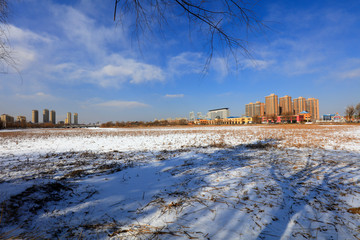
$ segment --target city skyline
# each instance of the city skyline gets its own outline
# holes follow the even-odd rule
[[[292,100],[292,97],[288,95],[281,97],[273,93],[268,96],[265,96],[265,103],[258,101],[249,103],[245,105],[245,115],[252,117],[265,117],[270,118],[276,116],[293,116],[298,115],[302,113],[307,113],[312,119],[316,120],[320,120],[319,107],[319,100],[312,97],[307,99],[303,97],[299,97]]]
[[[81,122],[134,121],[151,121],[155,119],[185,117],[193,109],[203,112],[215,108],[228,107],[234,115],[244,115],[244,105],[251,99],[259,99],[274,91],[280,96],[302,96],[307,99],[315,96],[321,101],[320,116],[337,112],[344,114],[346,106],[360,102],[358,94],[360,87],[360,47],[357,43],[360,36],[360,17],[357,13],[360,9],[358,2],[354,0],[343,2],[336,1],[314,2],[276,0],[271,2],[260,1],[254,9],[260,19],[267,23],[271,29],[264,33],[250,34],[247,39],[252,59],[239,55],[239,66],[216,50],[206,73],[203,72],[208,53],[203,47],[207,43],[196,33],[189,34],[188,27],[183,25],[181,21],[175,21],[176,26],[164,26],[165,38],[139,35],[139,44],[132,39],[131,22],[125,20],[122,28],[113,18],[113,2],[93,1],[41,1],[11,1],[7,36],[12,46],[19,73],[6,66],[0,70],[8,73],[1,74],[0,101],[6,103],[0,111],[13,116],[22,115],[31,120],[31,109],[43,109],[44,102],[49,109],[57,109],[56,119],[65,119],[69,105],[73,112],[81,112]]]
[[[42,118],[39,118],[39,112],[36,108],[31,111],[31,117],[27,117],[26,114],[21,114],[12,115],[5,113],[0,113],[2,115],[10,117],[14,119],[11,121],[18,121],[36,123],[34,124],[47,123],[58,124],[64,122],[62,123],[68,124],[67,121],[70,115],[70,124],[72,123],[75,125],[79,124],[78,119],[78,113],[74,113],[74,119],[72,122],[71,117],[71,112],[67,112],[66,117],[66,118],[62,120],[56,121],[56,111],[54,110],[49,111],[49,109],[43,109],[42,114]],[[42,119],[42,121],[39,120]]]

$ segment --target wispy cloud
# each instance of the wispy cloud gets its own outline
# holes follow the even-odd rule
[[[340,79],[347,80],[356,79],[360,79],[360,68],[355,68],[357,69],[354,69],[347,71],[342,72],[338,74]]]
[[[22,29],[17,27],[13,25],[9,25],[7,28],[9,32],[9,36],[8,37],[11,43],[16,43],[14,44],[23,43],[21,44],[32,42],[36,42],[34,43],[41,42],[49,43],[53,40],[50,36],[42,35],[38,34],[32,31],[26,29]]]
[[[204,69],[204,64],[206,59],[205,59],[203,54],[198,52],[196,53],[188,52],[184,52],[180,54],[171,58],[170,59],[168,63],[168,71],[170,75],[181,75],[195,73],[201,73]]]
[[[150,82],[161,82],[165,81],[165,73],[161,68],[154,65],[144,63],[131,59],[125,58],[119,55],[115,55],[117,56],[113,56],[113,60],[111,64],[108,64],[102,67],[98,70],[90,73],[90,77],[97,80],[95,81],[103,87],[119,86],[119,84],[126,82],[133,84],[140,84]]]
[[[114,100],[105,102],[99,103],[94,105],[96,106],[105,107],[122,108],[136,108],[149,107],[149,105],[147,104],[135,101],[125,101],[117,100]]]
[[[167,94],[163,97],[168,98],[183,98],[184,96],[184,94]]]
[[[243,69],[248,69],[263,70],[267,69],[270,66],[276,61],[272,60],[268,60],[252,59],[248,59],[243,61],[242,62]]]
[[[30,100],[46,100],[55,99],[55,97],[49,94],[47,94],[43,92],[36,92],[38,93],[30,94],[18,94],[14,95],[18,98],[20,98]]]
[[[17,27],[13,25],[9,25],[7,28],[9,41],[11,42],[12,52],[12,56],[16,64],[16,68],[21,71],[25,70],[30,68],[32,63],[36,62],[39,54],[38,47],[36,46],[50,44],[54,39],[50,37],[45,35],[41,35],[26,29],[22,29]]]

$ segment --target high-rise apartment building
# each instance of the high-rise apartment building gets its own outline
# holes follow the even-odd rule
[[[74,113],[74,124],[77,125],[78,125],[78,113]]]
[[[209,110],[208,115],[211,120],[218,119],[224,119],[230,116],[230,113],[228,108],[220,108],[222,109],[217,109]]]
[[[193,111],[189,113],[189,121],[195,121],[195,114]]]
[[[293,107],[292,98],[290,96],[286,95],[287,96],[281,97],[279,99],[279,115],[293,115]]]
[[[255,104],[251,102],[251,103],[245,105],[245,112],[246,116],[248,116],[253,117],[255,113]]]
[[[300,113],[301,112],[306,111],[306,99],[304,97],[300,97],[298,98],[293,100],[293,113],[296,115]]]
[[[44,109],[43,112],[43,123],[48,123],[49,121],[49,110],[48,109]]]
[[[38,110],[32,110],[32,123],[38,123],[39,121],[39,117]]]
[[[306,101],[306,111],[310,113],[311,114],[311,118],[315,120],[320,120],[319,111],[319,103],[318,99],[312,98],[308,98]]]
[[[56,112],[53,110],[51,110],[50,115],[50,121],[51,123],[56,124]]]
[[[65,124],[69,124],[70,126],[71,122],[71,112],[68,112],[67,114],[67,118],[65,120]]]
[[[250,103],[245,105],[245,115],[248,116],[252,117],[259,116],[264,116],[265,108],[265,103],[260,103],[262,102],[258,101],[255,103]]]
[[[258,101],[255,104],[255,115],[253,116],[260,116],[260,117],[265,115],[265,103],[260,103],[262,102]]]
[[[250,116],[250,104],[246,104],[245,107],[245,114],[246,116]]]
[[[265,97],[265,106],[266,116],[277,116],[279,115],[279,111],[278,96],[274,94],[272,94],[270,95]]]

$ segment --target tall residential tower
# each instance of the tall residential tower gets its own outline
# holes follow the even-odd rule
[[[39,117],[38,110],[32,110],[32,123],[38,123],[39,121]]]
[[[65,120],[65,124],[69,124],[70,126],[71,122],[71,112],[68,112],[67,114],[67,118]]]
[[[44,109],[43,112],[43,123],[48,123],[49,121],[49,110],[48,109]]]
[[[78,125],[78,113],[74,113],[74,124],[77,125]]]
[[[279,115],[293,115],[293,107],[292,98],[290,96],[286,95],[287,96],[281,97],[279,99]]]
[[[306,101],[306,111],[310,113],[312,118],[312,119],[316,120],[320,120],[319,111],[319,103],[318,99],[312,98],[308,98]]]
[[[53,110],[51,110],[50,115],[50,121],[51,123],[56,124],[56,112]]]
[[[293,100],[293,110],[295,115],[300,114],[298,113],[302,112],[306,110],[306,99],[304,97],[300,97],[298,98]]]
[[[279,115],[279,111],[278,96],[274,94],[269,95],[271,96],[266,96],[265,99],[265,106],[266,116],[277,116]]]

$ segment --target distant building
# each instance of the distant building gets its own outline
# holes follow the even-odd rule
[[[77,125],[78,125],[78,113],[74,113],[74,124]]]
[[[277,116],[279,115],[279,111],[278,96],[274,94],[272,94],[270,95],[265,97],[265,106],[266,116]]]
[[[22,123],[26,123],[26,117],[24,116],[17,116],[17,120],[15,121]]]
[[[290,96],[286,95],[287,96],[281,97],[279,99],[279,115],[293,115],[293,107],[292,98]]]
[[[39,121],[39,115],[38,110],[32,110],[32,123],[38,123]]]
[[[327,121],[340,122],[345,122],[345,120],[343,116],[341,116],[337,113],[335,114],[327,114],[323,115],[323,121]]]
[[[250,116],[251,117],[255,115],[255,104],[251,102],[250,103],[245,105],[245,114],[246,116]]]
[[[67,114],[67,118],[65,120],[65,124],[69,124],[70,126],[71,122],[71,112],[68,112]]]
[[[298,98],[293,100],[293,112],[296,116],[297,115],[301,112],[306,111],[306,99],[304,97],[300,97]]]
[[[308,98],[306,101],[306,111],[309,112],[312,118],[312,119],[316,120],[320,120],[319,109],[319,103],[318,99],[312,98]]]
[[[8,123],[14,123],[14,117],[11,116],[6,114],[2,114],[0,118],[1,121],[3,126],[6,127]]]
[[[43,112],[43,123],[48,123],[49,121],[49,110],[48,109],[44,109]]]
[[[189,121],[195,121],[195,115],[193,111],[189,113]]]
[[[303,120],[308,122],[311,121],[312,116],[311,113],[310,113],[306,111],[303,111],[301,112],[297,115],[302,116],[303,116]]]
[[[50,121],[51,123],[56,124],[56,112],[53,110],[51,110],[50,115]]]
[[[219,108],[221,109],[217,109],[209,110],[208,115],[208,116],[211,120],[218,119],[224,119],[229,117],[230,115],[229,109],[227,108]]]
[[[255,115],[251,117],[259,116],[261,117],[265,115],[265,103],[263,103],[259,101],[258,100],[255,104]]]

